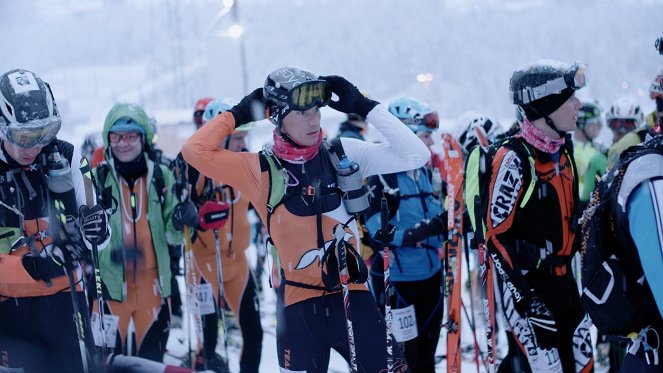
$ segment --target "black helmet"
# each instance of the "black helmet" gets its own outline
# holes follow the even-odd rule
[[[584,129],[587,124],[592,123],[601,123],[601,113],[602,109],[597,103],[591,102],[583,102],[582,106],[579,110],[576,121],[578,129]]]
[[[540,60],[513,72],[510,82],[510,90],[513,103],[522,107],[528,119],[533,120],[546,117],[557,109],[577,90],[585,86],[584,65],[577,64],[569,65],[559,61],[551,60]]]
[[[28,148],[38,145],[45,145],[51,142],[57,134],[61,125],[61,118],[59,113],[49,85],[35,74],[27,70],[17,69],[8,72],[0,76],[0,136],[7,141],[24,148]]]
[[[296,67],[282,67],[269,74],[264,84],[263,93],[269,112],[269,119],[278,126],[281,120],[289,111],[296,110],[307,110],[315,106],[324,106],[328,104],[331,98],[331,91],[327,82],[310,72]]]

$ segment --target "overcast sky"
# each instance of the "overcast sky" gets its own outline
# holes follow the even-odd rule
[[[117,101],[132,101],[143,105],[149,113],[162,113],[160,122],[188,116],[197,98],[204,96],[241,98],[246,91],[262,85],[267,74],[282,65],[297,65],[321,75],[338,74],[347,77],[373,98],[386,103],[402,94],[422,98],[436,108],[447,125],[466,110],[484,111],[502,121],[512,121],[513,109],[508,97],[508,83],[512,70],[541,57],[588,63],[588,87],[581,91],[581,98],[596,98],[605,106],[621,95],[635,95],[647,111],[654,108],[646,90],[663,63],[653,48],[654,39],[663,33],[663,0],[554,0],[237,0],[238,13],[224,12],[222,0],[125,0],[0,0],[2,55],[0,68],[3,72],[20,66],[34,71],[51,84],[64,116],[63,133],[76,137],[99,130],[108,109]],[[228,37],[228,28],[238,22],[244,29],[242,40]],[[419,83],[415,77],[423,72],[433,77],[429,83]],[[241,42],[244,47],[244,64],[241,57]]]

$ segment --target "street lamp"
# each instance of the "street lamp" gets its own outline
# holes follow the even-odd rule
[[[243,33],[243,29],[240,25],[236,24],[233,25],[232,25],[228,28],[227,32],[230,37],[234,39],[237,39],[241,37]]]

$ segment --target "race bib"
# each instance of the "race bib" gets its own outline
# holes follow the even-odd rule
[[[211,284],[207,283],[197,285],[196,295],[198,302],[198,304],[200,315],[204,315],[213,314],[216,312],[214,304],[213,290]]]
[[[115,348],[118,327],[119,321],[119,316],[107,314],[104,314],[104,330],[106,338],[106,348]],[[90,316],[91,322],[91,326],[95,345],[102,347],[102,336],[100,328],[100,320],[98,312],[92,312]]]
[[[399,309],[392,309],[392,332],[397,342],[405,342],[418,337],[418,331],[414,304],[407,307]]]

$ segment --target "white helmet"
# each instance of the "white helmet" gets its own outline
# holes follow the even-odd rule
[[[474,146],[480,144],[479,138],[483,137],[490,143],[492,143],[501,126],[489,117],[481,113],[473,111],[469,111],[461,115],[456,122],[456,128],[460,130],[459,134],[456,137],[466,153],[470,151]]]
[[[637,101],[631,97],[619,97],[611,106],[606,115],[606,120],[608,127],[614,130],[620,129],[629,131],[640,127],[645,123],[643,111]]]

